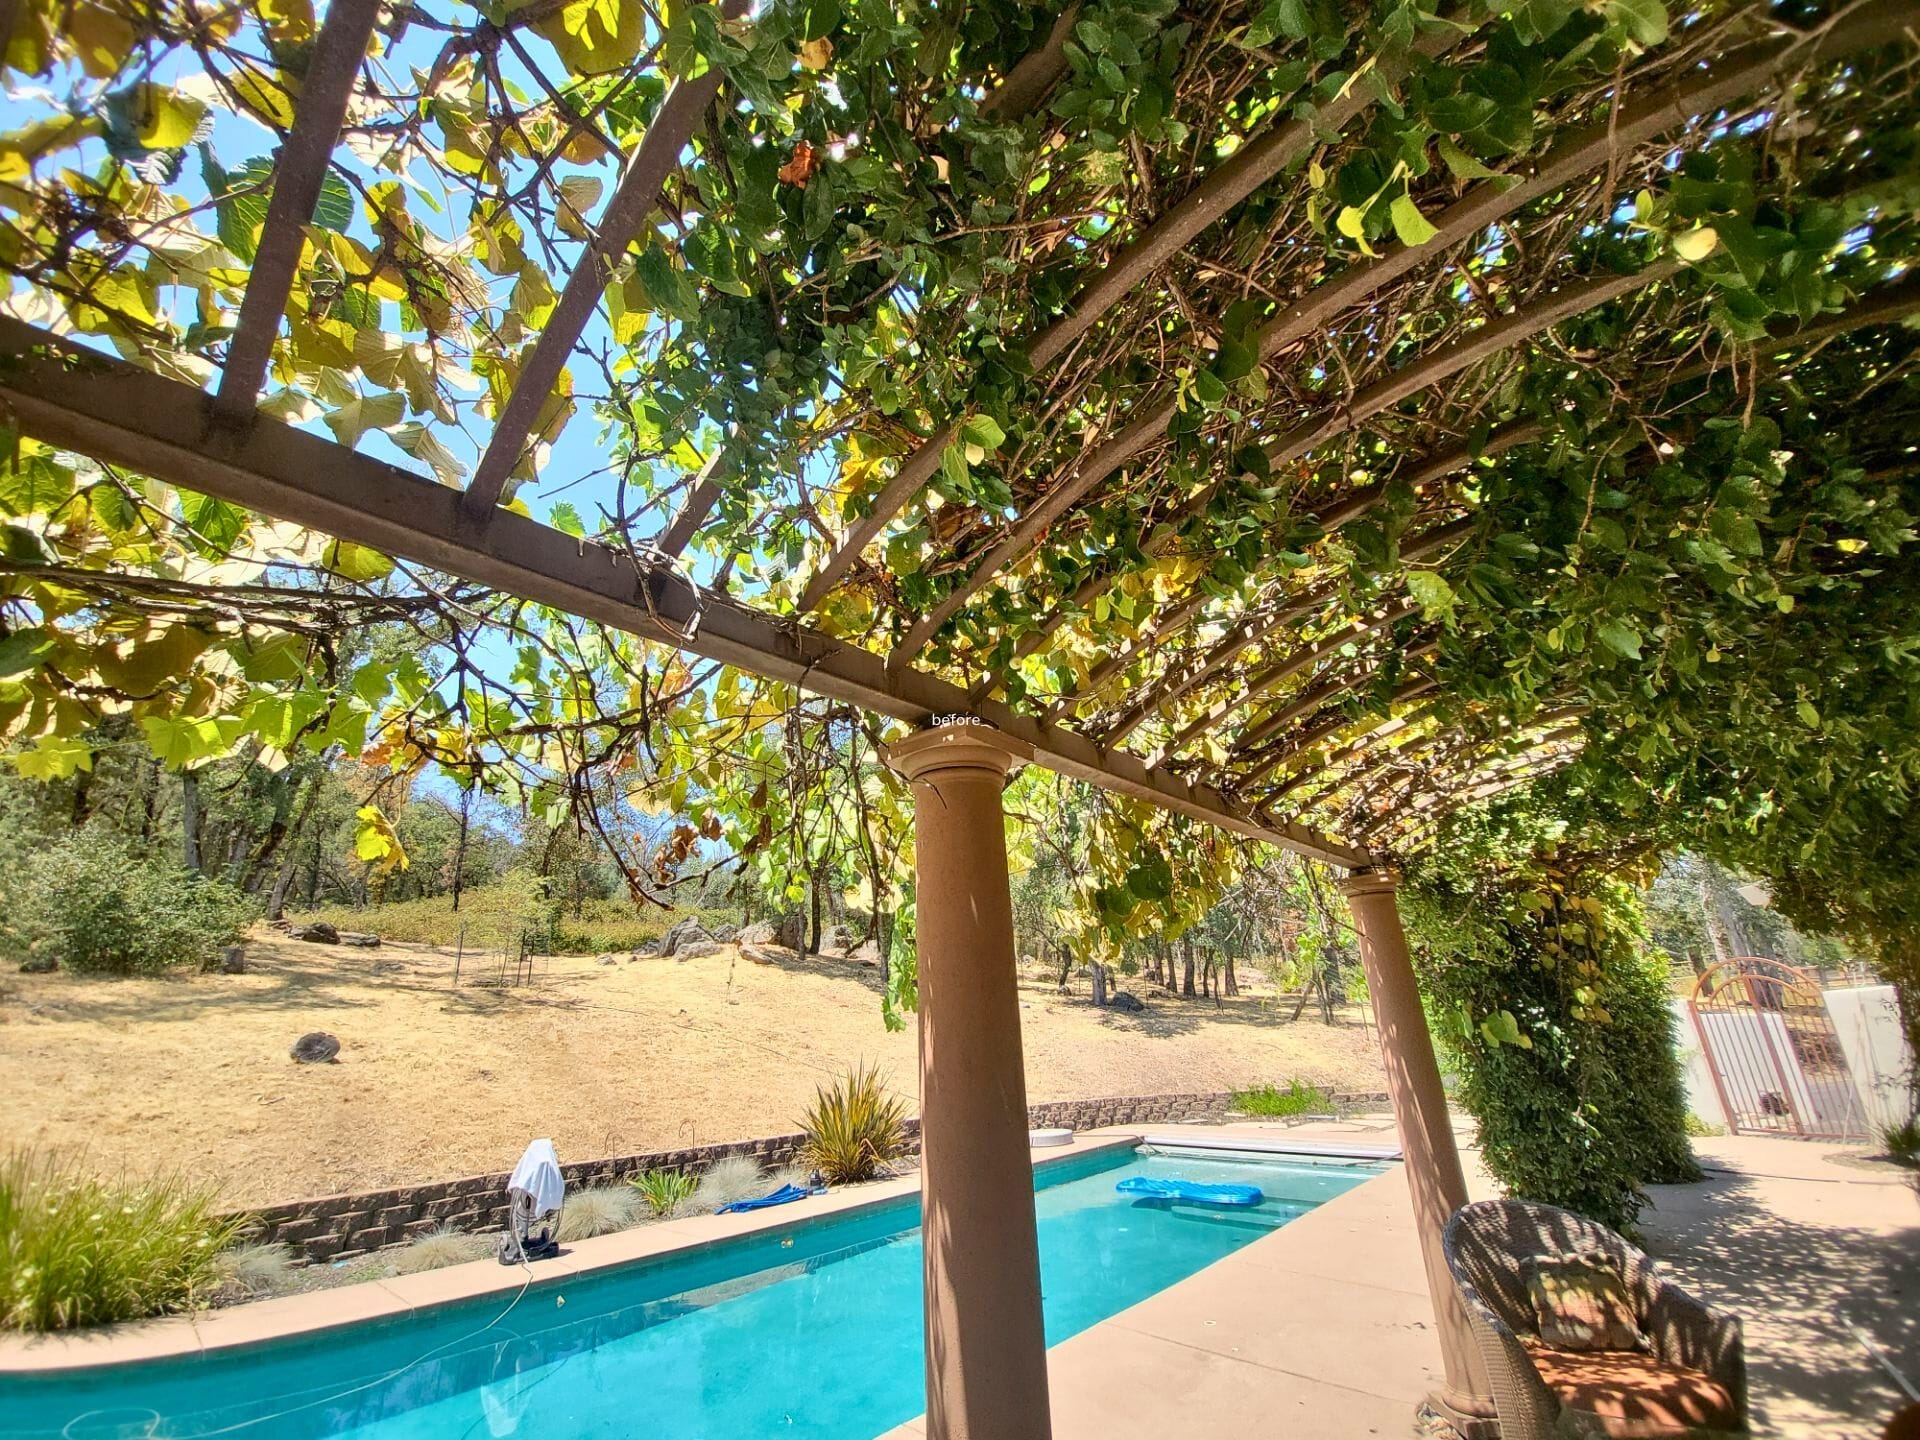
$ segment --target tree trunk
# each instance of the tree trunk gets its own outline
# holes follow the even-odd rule
[[[1226,952],[1224,976],[1225,993],[1229,996],[1238,996],[1240,992],[1235,971],[1233,951],[1230,949]]]
[[[816,955],[820,953],[822,937],[824,887],[821,875],[816,871],[811,878],[810,893],[810,931],[807,942],[806,953]]]
[[[201,818],[197,775],[189,770],[181,773],[183,853],[187,868],[196,872],[201,872],[200,835]]]
[[[454,857],[451,890],[452,900],[451,907],[454,914],[459,911],[463,887],[464,861],[468,842],[472,792],[470,788],[462,791],[456,849]]]
[[[283,916],[287,896],[298,868],[298,858],[297,851],[290,850],[271,890],[266,909],[266,918],[270,921],[280,920]]]
[[[1098,1007],[1104,1008],[1108,1001],[1106,966],[1097,960],[1092,963],[1092,981],[1093,1003]]]
[[[875,942],[878,952],[883,995],[890,989],[891,953],[895,923],[894,912],[876,906],[873,929]]]
[[[1184,968],[1182,988],[1183,998],[1196,998],[1196,959],[1192,940],[1188,938],[1183,941],[1183,952]]]
[[[1058,982],[1058,989],[1063,992],[1067,991],[1073,960],[1072,950],[1065,941],[1060,942],[1061,970]]]

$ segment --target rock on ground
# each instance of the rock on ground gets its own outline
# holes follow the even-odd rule
[[[724,947],[719,943],[711,939],[695,939],[681,943],[673,953],[674,958],[682,960],[701,958],[720,953]]]
[[[218,966],[219,972],[225,974],[246,974],[247,967],[243,948],[239,946],[226,947]]]
[[[686,917],[671,927],[662,937],[658,954],[670,957],[682,954],[687,945],[698,942],[711,942],[714,938],[695,917]]]
[[[340,934],[334,926],[325,921],[315,921],[292,929],[288,932],[291,938],[312,943],[340,944]]]
[[[380,935],[361,932],[339,931],[338,936],[339,943],[360,948],[378,948],[381,944]]]
[[[326,1032],[310,1032],[297,1039],[290,1052],[291,1058],[300,1063],[307,1064],[331,1063],[335,1061],[341,1048],[341,1042],[334,1036]]]
[[[762,921],[745,927],[739,931],[737,938],[744,945],[778,945],[797,952],[802,949],[805,941],[805,917],[797,910],[776,921]]]

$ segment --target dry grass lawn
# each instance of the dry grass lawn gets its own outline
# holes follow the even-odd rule
[[[530,988],[493,988],[498,962],[467,963],[455,989],[453,952],[405,944],[366,950],[301,943],[262,930],[248,946],[249,973],[132,980],[9,974],[0,984],[0,1145],[34,1143],[84,1153],[103,1171],[181,1167],[212,1177],[232,1204],[252,1204],[508,1169],[529,1138],[550,1134],[565,1160],[780,1133],[791,1128],[817,1083],[861,1059],[877,1061],[909,1100],[917,1090],[915,1035],[883,1029],[877,969],[840,957],[788,957],[773,966],[745,962],[732,947],[699,960],[555,957]],[[1213,1090],[1299,1077],[1339,1089],[1381,1088],[1375,1041],[1354,1013],[1330,1029],[1311,1010],[1295,1025],[1264,991],[1220,1003],[1157,998],[1141,1016],[1093,1009],[1084,979],[1065,997],[1036,972],[1021,992],[1029,1093],[1034,1100]],[[306,1031],[329,1030],[343,1042],[338,1064],[303,1067],[289,1060],[291,1042]]]

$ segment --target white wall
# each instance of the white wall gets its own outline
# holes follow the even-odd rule
[[[1728,1128],[1728,1120],[1701,1047],[1700,1037],[1685,997],[1674,997],[1671,1002],[1674,1018],[1675,1041],[1681,1065],[1688,1107],[1692,1113],[1710,1124]]]
[[[1908,1088],[1913,1062],[1899,1020],[1893,989],[1890,985],[1866,985],[1826,990],[1825,999],[1860,1100],[1873,1130],[1905,1121],[1912,1112],[1912,1097]]]

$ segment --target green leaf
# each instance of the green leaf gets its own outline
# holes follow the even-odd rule
[[[1437,572],[1425,570],[1409,571],[1406,577],[1406,587],[1428,620],[1452,620],[1457,596],[1448,581]]]
[[[1625,621],[1613,620],[1601,624],[1597,631],[1598,637],[1607,648],[1622,657],[1635,660],[1642,659],[1642,638],[1638,629]]]
[[[974,415],[960,426],[960,438],[965,442],[989,452],[997,451],[1007,438],[1004,430],[992,416],[983,413]]]
[[[38,668],[41,656],[53,647],[54,637],[49,631],[39,628],[18,630],[0,641],[0,680],[14,680]]]
[[[1416,248],[1430,242],[1439,232],[1420,211],[1411,197],[1403,193],[1391,202],[1390,215],[1398,240],[1408,248]]]
[[[1810,729],[1818,730],[1821,726],[1821,717],[1819,711],[1809,700],[1801,699],[1796,706],[1796,713],[1799,719]]]
[[[553,505],[550,510],[548,523],[554,528],[574,537],[584,537],[586,530],[576,507],[565,501]]]
[[[1376,257],[1378,253],[1372,249],[1366,237],[1365,226],[1365,210],[1354,206],[1344,206],[1336,216],[1336,229],[1342,234],[1356,241],[1364,255]]]
[[[15,753],[6,758],[23,778],[41,781],[68,778],[79,771],[92,769],[93,752],[87,742],[79,737],[41,736],[32,749]]]
[[[1631,39],[1642,46],[1654,46],[1662,43],[1668,38],[1669,28],[1667,9],[1662,0],[1606,0],[1606,13],[1610,21],[1620,25]]]
[[[375,550],[345,541],[333,540],[328,543],[324,553],[324,564],[329,571],[351,581],[368,584],[384,578],[394,570],[394,560]]]
[[[1443,135],[1437,138],[1436,147],[1443,162],[1454,177],[1463,181],[1494,180],[1517,184],[1518,176],[1504,175],[1490,168],[1463,150],[1449,138]]]

